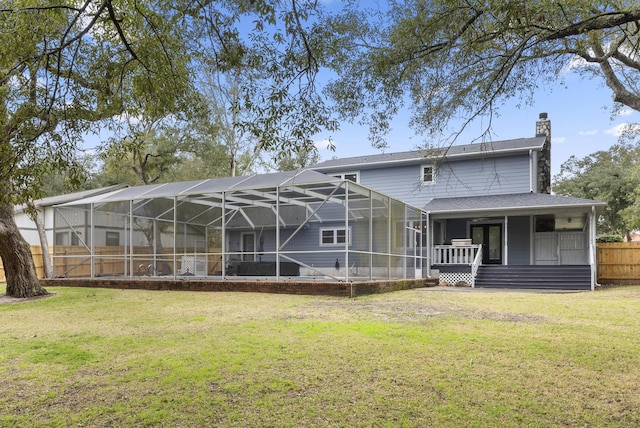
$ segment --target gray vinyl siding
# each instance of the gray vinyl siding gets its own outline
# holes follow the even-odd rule
[[[393,167],[388,167],[360,170],[360,183],[383,194],[388,195],[414,206],[421,206],[425,204],[415,204],[415,202],[423,200],[420,194],[420,185],[419,181],[420,175],[420,165],[415,164]]]
[[[321,229],[330,228],[344,228],[344,221],[338,222],[309,222],[305,228],[299,231],[296,235],[281,251],[289,257],[309,266],[316,267],[333,267],[337,258],[342,267],[345,263],[344,256],[345,244],[327,245],[321,245]],[[349,227],[351,235],[351,243],[348,250],[355,250],[368,251],[369,247],[368,237],[369,231],[369,222],[350,222]],[[276,234],[274,229],[264,229],[262,235],[264,240],[262,261],[276,261]],[[241,231],[231,231],[229,235],[229,251],[240,251],[240,241]],[[280,229],[280,239],[282,243],[286,242],[296,229],[292,227]],[[349,265],[353,266],[354,262],[358,266],[368,263],[360,260],[361,255],[349,255]],[[259,245],[258,241],[260,232],[256,231],[256,244],[257,250]],[[378,245],[386,246],[386,233],[382,243],[381,241]],[[239,260],[240,256],[232,257]]]
[[[450,245],[452,239],[462,239],[467,238],[467,219],[450,219],[446,221],[445,244]]]
[[[360,170],[360,183],[366,186],[415,206],[423,206],[433,198],[474,196],[496,194],[526,193],[530,191],[530,162],[528,154],[505,157],[462,160],[442,163],[436,170],[434,182],[429,184],[421,183],[421,168],[423,164],[411,164],[400,166],[366,169]]]
[[[522,216],[518,217],[508,217],[508,265],[530,265],[531,261],[530,255],[531,249],[530,217],[526,216]]]

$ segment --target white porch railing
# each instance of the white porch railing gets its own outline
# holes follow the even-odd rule
[[[474,264],[478,254],[481,254],[481,245],[455,246],[451,245],[433,245],[432,262],[433,265],[470,265]]]
[[[475,282],[479,266],[482,264],[482,254],[481,245],[479,245],[480,248],[476,255],[474,260],[471,266],[471,287],[475,289]]]

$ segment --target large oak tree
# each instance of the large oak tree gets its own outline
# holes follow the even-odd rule
[[[454,118],[472,120],[480,116],[492,116],[507,99],[515,98],[524,103],[531,101],[534,94],[548,83],[557,83],[565,72],[575,72],[602,79],[610,89],[615,103],[640,111],[640,7],[637,2],[618,0],[535,0],[519,1],[497,0],[390,0],[385,3],[378,3],[363,11],[359,2],[354,2],[345,13],[328,18],[327,27],[331,33],[341,36],[334,45],[332,66],[340,76],[328,87],[345,118],[369,124],[373,145],[385,146],[384,137],[394,116],[405,106],[411,110],[411,123],[418,132],[440,137]]]
[[[311,136],[322,129],[335,129],[336,125],[316,93],[314,77],[319,67],[316,54],[321,39],[314,38],[312,20],[317,2],[308,0],[281,2],[231,0],[227,2],[208,1],[130,0],[60,0],[53,2],[41,0],[0,0],[0,190],[0,252],[7,279],[7,295],[25,297],[46,293],[36,277],[28,245],[21,236],[14,220],[14,206],[39,196],[45,171],[68,168],[74,164],[74,154],[84,134],[108,123],[117,128],[119,115],[161,117],[188,109],[193,99],[191,53],[204,52],[212,58],[212,66],[223,71],[242,64],[270,75],[270,82],[245,82],[242,102],[245,109],[255,112],[250,123],[239,124],[255,135],[264,147],[284,150],[292,146],[311,146]]]
[[[145,100],[137,104],[148,110],[163,111],[179,108],[179,102],[190,89],[185,58],[163,46],[180,44],[179,32],[171,27],[181,25],[169,10],[153,7],[149,4],[103,1],[42,2],[25,0],[0,2],[0,189],[0,252],[7,279],[7,294],[16,297],[26,297],[46,293],[36,277],[28,245],[21,236],[14,219],[14,203],[24,203],[39,196],[45,172],[73,165],[75,151],[83,135],[99,123],[117,115],[127,108],[130,100],[134,98]],[[127,6],[137,12],[128,13]],[[75,170],[70,169],[72,179]]]

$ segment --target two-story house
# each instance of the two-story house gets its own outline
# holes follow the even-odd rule
[[[536,123],[535,137],[478,144],[458,145],[444,149],[371,155],[331,160],[317,164],[312,169],[326,174],[349,179],[427,211],[428,221],[424,244],[429,248],[425,265],[427,275],[439,275],[441,281],[453,284],[464,282],[475,286],[544,287],[593,289],[596,277],[595,242],[595,227],[598,215],[605,206],[604,202],[551,195],[551,125],[545,112]]]
[[[371,155],[331,160],[304,170],[125,188],[60,204],[54,208],[52,236],[56,237],[54,263],[61,276],[191,276],[228,278],[238,276],[294,276],[314,279],[329,278],[344,281],[438,277],[443,283],[485,286],[594,289],[595,281],[595,224],[604,202],[556,196],[550,193],[551,126],[545,114],[540,116],[534,137],[480,144],[458,145],[446,149]]]

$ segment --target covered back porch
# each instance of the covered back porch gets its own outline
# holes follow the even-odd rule
[[[428,213],[432,244],[428,266],[428,274],[440,277],[440,282],[455,285],[465,284],[472,287],[549,288],[593,289],[595,285],[596,261],[595,241],[597,216],[605,206],[602,202],[543,194],[530,193],[526,194],[434,199],[424,207]]]

